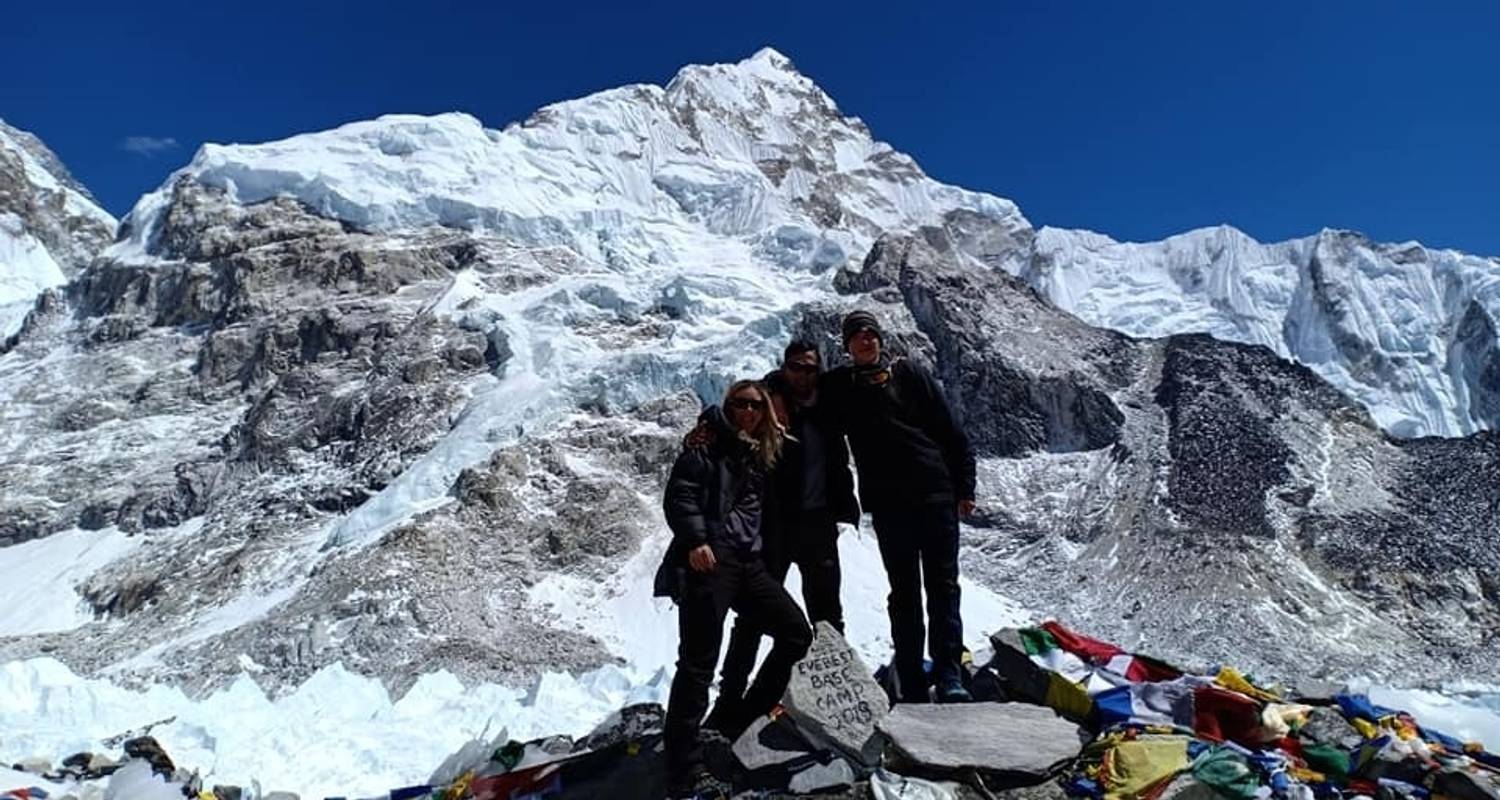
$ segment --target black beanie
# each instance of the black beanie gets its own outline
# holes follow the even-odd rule
[[[855,310],[846,315],[842,322],[842,334],[843,344],[847,348],[849,340],[857,333],[864,329],[871,329],[883,342],[883,335],[878,320],[871,312],[863,310]]]

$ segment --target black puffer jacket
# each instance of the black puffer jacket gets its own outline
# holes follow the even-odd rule
[[[750,446],[739,437],[718,406],[710,406],[700,415],[699,422],[710,427],[713,434],[705,446],[684,448],[674,464],[664,493],[663,510],[673,538],[655,578],[654,595],[679,599],[687,563],[686,554],[698,546],[722,540],[724,522],[745,490],[753,487],[764,499],[767,495],[765,473],[756,461]],[[762,507],[761,520],[769,517],[769,509]]]
[[[896,506],[974,499],[975,491],[975,458],[968,439],[956,423],[942,388],[925,369],[904,358],[880,367],[840,367],[825,374],[820,391],[827,419],[836,421],[848,436],[859,474],[860,498],[865,508],[873,512]]]

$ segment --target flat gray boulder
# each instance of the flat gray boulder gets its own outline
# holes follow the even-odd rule
[[[798,727],[814,740],[844,753],[869,767],[878,763],[879,749],[875,737],[876,726],[888,714],[889,700],[866,666],[838,631],[826,622],[818,622],[815,627],[814,638],[806,656],[795,665],[783,703]]]
[[[1045,707],[1021,703],[973,703],[948,705],[898,704],[878,726],[897,760],[934,772],[968,770],[1037,776],[1039,780],[1077,757],[1082,745],[1078,727]]]

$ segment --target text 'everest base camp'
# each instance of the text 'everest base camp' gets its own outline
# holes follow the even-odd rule
[[[738,64],[684,67],[666,86],[632,85],[547,107],[498,131],[465,114],[394,115],[260,145],[206,145],[117,224],[36,137],[0,123],[0,665],[0,798],[484,798],[663,797],[665,712],[677,654],[677,608],[651,585],[671,541],[660,498],[687,434],[736,378],[766,375],[793,339],[813,342],[821,365],[844,363],[840,321],[855,308],[871,312],[886,350],[931,372],[975,453],[976,508],[959,529],[965,704],[891,703],[890,586],[868,515],[837,536],[845,633],[819,622],[780,702],[734,738],[703,731],[704,763],[729,795],[882,798],[1325,798],[1500,800],[1500,694],[1500,504],[1500,260],[1334,231],[1267,245],[1225,226],[1141,244],[1030,224],[1011,201],[939,183],[850,117],[782,55],[767,49]]]

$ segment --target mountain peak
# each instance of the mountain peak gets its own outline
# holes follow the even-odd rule
[[[773,47],[768,46],[760,49],[746,61],[753,62],[760,62],[768,64],[779,69],[796,71],[789,58]]]
[[[758,104],[761,96],[770,90],[770,94],[810,98],[817,105],[833,109],[834,103],[812,80],[797,71],[789,58],[767,46],[746,59],[733,63],[684,66],[665,88],[669,98],[706,97],[719,100],[721,105],[734,108],[749,108]],[[778,104],[778,111],[786,104]]]
[[[84,185],[76,180],[59,158],[34,134],[15,127],[0,118],[0,147],[13,148],[28,157],[30,169],[44,171],[45,175],[32,175],[31,180],[45,186],[55,183],[80,196],[82,200],[97,206],[97,201]],[[101,209],[93,216],[113,222],[113,218]]]

